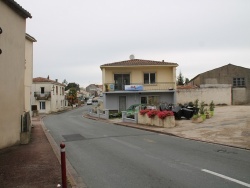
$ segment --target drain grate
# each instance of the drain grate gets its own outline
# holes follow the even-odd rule
[[[70,141],[74,141],[83,140],[86,138],[84,137],[80,134],[71,134],[69,135],[62,135],[62,136],[65,140],[66,142]]]

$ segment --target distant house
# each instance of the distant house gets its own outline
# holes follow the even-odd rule
[[[237,105],[246,104],[250,104],[250,69],[238,66],[231,64],[230,64],[199,74],[192,79],[190,80],[189,85],[201,86],[204,85],[211,86],[221,84],[230,84],[232,88],[231,91],[231,104]]]
[[[13,0],[2,0],[0,3],[0,72],[0,107],[1,105],[0,111],[1,115],[0,122],[0,149],[14,145],[20,143],[21,139],[22,125],[22,120],[25,114],[29,113],[29,107],[26,106],[25,87],[24,88],[25,83],[26,73],[25,67],[26,51],[26,18],[32,18],[31,14],[23,8]]]
[[[86,87],[86,91],[88,92],[90,96],[95,96],[95,97],[100,95],[102,92],[102,85],[91,84]]]
[[[39,113],[46,113],[57,112],[63,110],[68,106],[67,101],[65,98],[65,85],[60,83],[56,80],[51,80],[47,78],[38,77],[33,79],[32,90],[33,92],[32,105],[36,107]]]
[[[161,61],[157,61],[137,59],[132,59],[123,61],[111,63],[101,65],[100,67],[102,71],[103,95],[104,109],[115,110],[120,112],[126,110],[130,105],[134,104],[138,104],[159,105],[161,102],[174,103],[176,102],[175,92],[176,88],[176,68],[179,64]]]

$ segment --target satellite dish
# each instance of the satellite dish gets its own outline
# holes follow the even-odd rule
[[[132,54],[129,56],[130,60],[132,60],[136,57]]]

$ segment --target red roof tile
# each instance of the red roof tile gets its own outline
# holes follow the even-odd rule
[[[42,82],[49,82],[53,84],[62,85],[60,86],[65,86],[65,85],[53,80],[47,79],[48,78],[36,77],[38,78],[33,78],[33,83]]]
[[[112,66],[151,66],[159,65],[170,66],[168,65],[173,66],[178,66],[178,64],[176,63],[167,62],[163,61],[154,61],[150,60],[134,59],[130,59],[132,60],[127,60],[118,62],[110,63],[101,65],[100,67],[103,68],[101,67]]]

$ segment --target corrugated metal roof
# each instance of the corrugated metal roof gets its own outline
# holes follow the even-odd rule
[[[119,66],[172,66],[176,67],[179,65],[176,63],[161,61],[146,60],[138,59],[130,59],[132,60],[128,60],[117,62],[104,64],[99,67],[103,68],[101,67]]]

